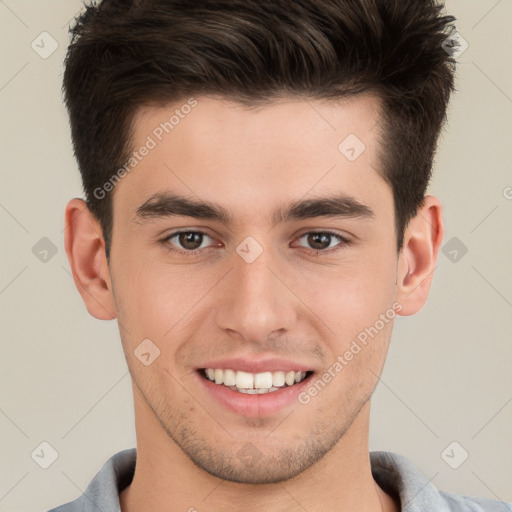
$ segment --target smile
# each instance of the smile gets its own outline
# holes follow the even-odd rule
[[[207,368],[202,370],[202,375],[207,379],[219,385],[241,393],[250,394],[260,394],[271,393],[287,387],[290,387],[301,382],[313,372],[309,371],[281,371],[253,373],[242,371],[237,371],[230,369],[221,369]]]

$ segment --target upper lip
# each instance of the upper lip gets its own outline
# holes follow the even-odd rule
[[[250,373],[275,372],[278,371],[311,371],[312,367],[307,365],[280,358],[271,358],[237,357],[236,358],[215,360],[207,362],[197,368],[228,369],[236,371],[242,371]]]

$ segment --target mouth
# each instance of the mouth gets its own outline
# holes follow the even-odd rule
[[[276,357],[271,354],[261,355],[256,356],[252,355],[235,356],[228,358],[204,361],[195,368],[195,375],[201,389],[207,397],[207,403],[212,407],[220,406],[222,412],[232,412],[237,416],[265,418],[280,414],[301,403],[298,398],[311,383],[313,376],[320,369],[314,368],[306,362],[293,361],[285,358]]]
[[[276,392],[286,388],[290,388],[310,378],[314,371],[286,371],[282,370],[274,371],[265,371],[257,373],[252,373],[239,370],[215,368],[200,368],[198,371],[202,377],[218,385],[236,392],[251,395],[259,395]]]

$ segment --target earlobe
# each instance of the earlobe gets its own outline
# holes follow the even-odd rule
[[[438,198],[431,196],[426,196],[423,205],[418,211],[416,216],[410,221],[405,234],[403,247],[399,257],[397,275],[397,299],[403,307],[399,314],[405,316],[415,314],[422,309],[428,297],[440,247],[444,232],[442,216],[442,205]]]
[[[92,214],[82,199],[74,198],[68,202],[65,212],[65,248],[75,284],[82,298],[89,313],[97,319],[110,320],[116,318],[109,271],[101,228],[99,223]]]

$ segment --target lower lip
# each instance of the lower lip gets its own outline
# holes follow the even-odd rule
[[[298,396],[309,384],[310,378],[312,374],[299,383],[285,387],[279,390],[262,394],[248,394],[234,391],[223,385],[217,384],[202,376],[198,372],[197,376],[206,390],[216,401],[229,410],[237,414],[249,417],[259,417],[268,416],[278,412],[292,404],[298,402]]]

